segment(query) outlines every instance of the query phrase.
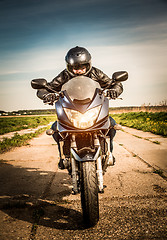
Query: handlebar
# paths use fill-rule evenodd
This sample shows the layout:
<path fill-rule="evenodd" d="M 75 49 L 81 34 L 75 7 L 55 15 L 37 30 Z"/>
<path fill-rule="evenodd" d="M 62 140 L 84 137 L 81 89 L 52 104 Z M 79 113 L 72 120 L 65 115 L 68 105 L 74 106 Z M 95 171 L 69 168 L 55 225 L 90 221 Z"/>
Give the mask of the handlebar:
<path fill-rule="evenodd" d="M 57 92 L 53 93 L 51 93 L 55 95 L 55 100 L 54 101 L 46 102 L 45 104 L 53 105 L 53 103 L 57 101 L 57 99 L 58 101 L 60 97 L 64 97 L 64 93 L 62 91 L 58 93 Z M 107 93 L 108 89 L 104 89 L 100 91 L 102 92 L 100 94 L 104 96 L 105 97 L 110 98 L 108 99 L 113 99 L 109 97 Z M 117 98 L 113 100 L 120 99 L 118 100 L 123 100 L 123 98 Z"/>

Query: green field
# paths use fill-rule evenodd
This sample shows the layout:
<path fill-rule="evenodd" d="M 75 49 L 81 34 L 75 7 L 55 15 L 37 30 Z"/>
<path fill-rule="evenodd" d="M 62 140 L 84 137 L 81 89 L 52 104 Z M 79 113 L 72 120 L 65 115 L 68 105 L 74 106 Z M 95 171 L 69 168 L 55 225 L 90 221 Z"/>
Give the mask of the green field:
<path fill-rule="evenodd" d="M 18 131 L 24 129 L 31 129 L 35 128 L 39 126 L 47 125 L 51 122 L 53 122 L 56 120 L 56 116 L 50 116 L 52 115 L 48 116 L 41 116 L 21 117 L 1 117 L 0 120 L 0 135 L 2 135 L 9 132 Z M 3 153 L 8 151 L 14 147 L 18 147 L 20 146 L 27 145 L 29 140 L 37 136 L 43 132 L 48 128 L 46 127 L 42 127 L 41 129 L 37 130 L 33 133 L 31 133 L 25 134 L 21 136 L 17 133 L 11 138 L 4 138 L 0 143 L 0 153 Z"/>
<path fill-rule="evenodd" d="M 26 146 L 24 145 L 29 145 L 29 140 L 40 135 L 42 133 L 48 128 L 46 127 L 42 127 L 44 128 L 39 129 L 36 131 L 35 132 L 22 135 L 17 134 L 19 133 L 15 133 L 15 135 L 11 138 L 4 138 L 3 141 L 0 142 L 0 153 L 3 153 L 8 151 L 15 147 Z"/>
<path fill-rule="evenodd" d="M 56 119 L 56 115 L 54 116 L 40 116 L 22 117 L 0 117 L 0 135 L 10 132 L 18 131 L 24 129 L 28 129 L 35 128 L 42 125 L 46 125 L 50 123 L 48 122 L 54 122 Z"/>
<path fill-rule="evenodd" d="M 147 112 L 131 112 L 127 113 L 115 114 L 110 114 L 116 121 L 118 123 L 124 126 L 128 126 L 129 127 L 138 129 L 144 131 L 152 132 L 152 133 L 164 136 L 167 136 L 167 112 L 159 112 L 155 113 Z"/>
<path fill-rule="evenodd" d="M 111 115 L 116 121 L 118 123 L 124 126 L 126 126 L 138 129 L 144 131 L 152 132 L 152 133 L 164 136 L 167 136 L 167 113 L 165 112 L 150 113 L 148 112 L 132 112 L 128 113 L 116 114 L 111 114 Z M 50 116 L 42 116 L 20 117 L 1 117 L 0 120 L 0 132 L 1 136 L 2 134 L 14 131 L 18 131 L 22 129 L 26 129 L 35 128 L 42 125 L 46 125 L 56 120 L 56 116 Z M 15 134 L 15 136 L 10 139 L 6 138 L 5 137 L 1 143 L 0 141 L 0 153 L 6 152 L 7 151 L 14 147 L 22 146 L 23 145 L 27 145 L 29 140 L 34 137 L 37 136 L 47 129 L 45 128 L 47 127 L 38 130 L 34 133 L 25 134 L 21 136 L 19 134 Z"/>

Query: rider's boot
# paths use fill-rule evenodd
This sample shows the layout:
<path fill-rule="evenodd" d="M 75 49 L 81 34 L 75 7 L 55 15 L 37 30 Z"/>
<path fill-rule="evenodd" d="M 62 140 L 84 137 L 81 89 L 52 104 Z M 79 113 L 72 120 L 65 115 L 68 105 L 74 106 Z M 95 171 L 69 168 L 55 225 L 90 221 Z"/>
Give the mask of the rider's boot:
<path fill-rule="evenodd" d="M 58 165 L 58 168 L 62 170 L 66 168 L 65 167 L 63 161 L 65 159 L 60 158 Z"/>
<path fill-rule="evenodd" d="M 110 135 L 110 151 L 107 165 L 109 166 L 113 166 L 115 163 L 115 158 L 112 153 L 113 151 L 113 139 Z"/>
<path fill-rule="evenodd" d="M 115 158 L 111 152 L 110 152 L 107 165 L 109 166 L 113 166 L 115 163 Z"/>
<path fill-rule="evenodd" d="M 60 157 L 62 156 L 61 154 L 61 150 L 59 147 L 60 152 L 59 150 L 60 160 L 58 164 L 59 169 L 68 169 L 69 167 L 70 149 L 69 151 L 70 147 L 70 141 L 71 140 L 67 139 L 64 141 L 63 148 L 63 154 L 65 158 Z"/>
<path fill-rule="evenodd" d="M 64 169 L 68 169 L 69 167 L 69 159 L 65 157 L 65 159 L 61 158 L 60 159 L 58 164 L 58 168 L 62 170 Z"/>

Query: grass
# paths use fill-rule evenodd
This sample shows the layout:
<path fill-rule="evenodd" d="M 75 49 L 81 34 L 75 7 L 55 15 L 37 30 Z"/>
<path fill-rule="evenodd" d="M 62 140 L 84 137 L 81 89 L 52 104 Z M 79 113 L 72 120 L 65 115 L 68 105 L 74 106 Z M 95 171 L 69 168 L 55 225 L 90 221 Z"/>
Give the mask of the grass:
<path fill-rule="evenodd" d="M 0 135 L 2 135 L 6 133 L 11 132 L 18 131 L 24 129 L 28 129 L 35 128 L 41 125 L 46 125 L 50 123 L 48 122 L 55 121 L 56 119 L 56 115 L 54 116 L 40 116 L 22 117 L 1 117 L 0 120 Z"/>
<path fill-rule="evenodd" d="M 160 142 L 158 141 L 153 141 L 153 143 L 160 145 Z"/>
<path fill-rule="evenodd" d="M 124 126 L 126 126 L 147 132 L 151 132 L 158 135 L 167 136 L 167 113 L 165 112 L 159 112 L 155 113 L 147 112 L 128 112 L 130 113 L 115 114 L 111 114 L 111 115 L 116 121 L 118 123 Z"/>
<path fill-rule="evenodd" d="M 47 127 L 43 127 L 45 128 L 42 128 L 38 130 L 33 133 L 26 134 L 22 135 L 22 136 L 17 133 L 11 138 L 3 138 L 5 139 L 1 142 L 0 143 L 0 153 L 3 153 L 8 151 L 15 147 L 26 146 L 24 145 L 29 145 L 28 142 L 31 139 L 39 135 L 47 129 Z"/>

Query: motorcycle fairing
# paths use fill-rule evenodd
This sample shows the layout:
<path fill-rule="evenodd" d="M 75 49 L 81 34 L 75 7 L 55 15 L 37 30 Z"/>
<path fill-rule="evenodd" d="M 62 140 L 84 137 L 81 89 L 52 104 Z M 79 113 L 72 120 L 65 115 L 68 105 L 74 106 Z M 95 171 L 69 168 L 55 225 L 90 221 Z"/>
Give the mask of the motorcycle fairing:
<path fill-rule="evenodd" d="M 109 100 L 106 98 L 104 98 L 101 110 L 100 111 L 98 117 L 96 121 L 97 123 L 101 121 L 103 118 L 104 120 L 104 116 L 107 117 L 109 116 L 109 111 L 108 113 L 109 105 Z"/>
<path fill-rule="evenodd" d="M 70 126 L 61 122 L 58 121 L 57 124 L 57 128 L 59 132 L 79 132 L 77 133 L 82 132 L 80 133 L 85 132 L 91 132 L 99 130 L 108 130 L 110 126 L 110 122 L 108 116 L 106 116 L 108 117 L 104 119 L 104 121 L 99 122 L 101 123 L 97 123 L 91 127 L 86 129 L 80 129 L 76 128 L 71 125 Z"/>
<path fill-rule="evenodd" d="M 100 95 L 100 91 L 101 90 L 97 89 L 96 88 L 94 96 L 92 100 L 90 100 L 90 102 L 86 104 L 82 104 L 76 103 L 70 99 L 70 97 L 68 95 L 66 90 L 63 91 L 63 95 L 65 96 L 61 97 L 60 98 L 59 100 L 63 108 L 66 108 L 75 110 L 81 112 L 79 113 L 84 113 L 89 110 L 93 108 L 102 104 L 103 104 L 104 98 L 104 96 L 102 95 Z"/>
<path fill-rule="evenodd" d="M 93 161 L 97 160 L 98 156 L 99 158 L 100 151 L 100 147 L 98 147 L 96 152 L 94 153 L 96 154 L 90 153 L 86 153 L 82 159 L 72 147 L 71 149 L 71 153 L 74 157 L 74 159 L 80 162 L 87 161 Z"/>
<path fill-rule="evenodd" d="M 100 94 L 100 90 L 96 88 L 95 94 L 91 102 L 86 104 L 81 104 L 75 103 L 71 100 L 66 91 L 63 91 L 64 96 L 59 99 L 55 104 L 58 118 L 58 129 L 60 132 L 69 131 L 89 131 L 87 130 L 92 131 L 96 130 L 100 128 L 105 129 L 109 128 L 108 115 L 109 100 L 102 95 Z M 68 118 L 64 110 L 64 108 L 72 109 L 79 112 L 83 113 L 98 106 L 100 105 L 102 106 L 101 108 L 95 124 L 91 127 L 87 129 L 83 129 L 81 130 L 77 128 L 74 127 Z"/>

